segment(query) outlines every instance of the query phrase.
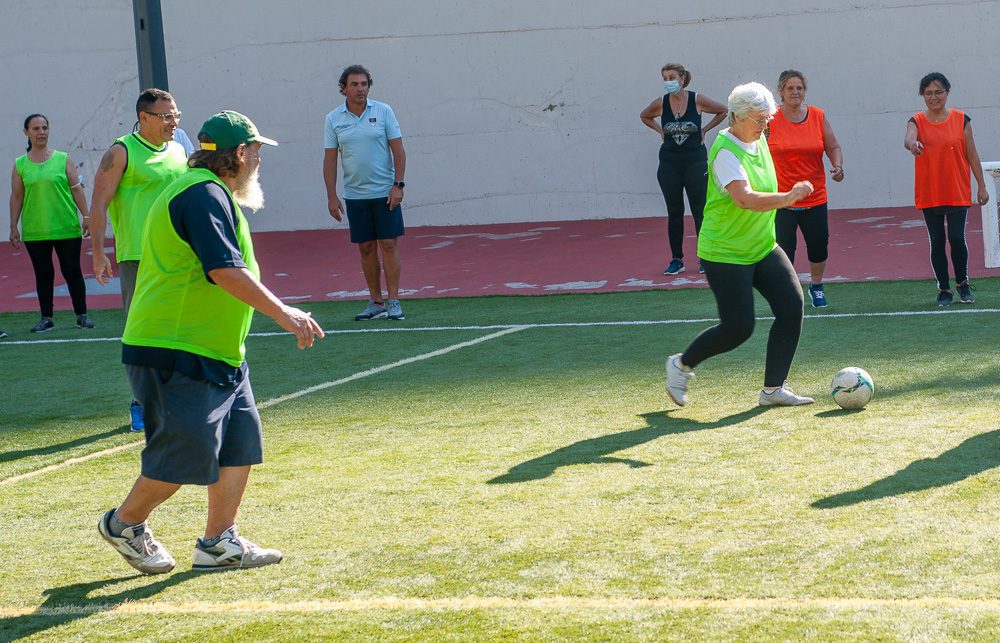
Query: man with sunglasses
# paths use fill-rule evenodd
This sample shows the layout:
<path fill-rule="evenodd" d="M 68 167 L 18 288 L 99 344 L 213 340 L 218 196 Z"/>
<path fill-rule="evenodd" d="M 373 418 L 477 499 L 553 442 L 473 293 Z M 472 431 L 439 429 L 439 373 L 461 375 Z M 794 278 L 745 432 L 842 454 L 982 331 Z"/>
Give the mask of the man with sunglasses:
<path fill-rule="evenodd" d="M 132 133 L 119 137 L 104 155 L 96 174 L 90 211 L 93 266 L 96 279 L 103 285 L 113 276 L 111 263 L 106 255 L 104 244 L 107 219 L 110 214 L 115 240 L 115 255 L 119 270 L 119 280 L 126 317 L 130 307 L 141 257 L 143 228 L 151 205 L 163 188 L 187 170 L 187 160 L 183 147 L 172 138 L 182 116 L 171 95 L 164 90 L 150 88 L 140 94 L 136 103 L 137 123 Z M 130 409 L 130 424 L 133 431 L 143 431 L 142 407 L 133 399 Z"/>

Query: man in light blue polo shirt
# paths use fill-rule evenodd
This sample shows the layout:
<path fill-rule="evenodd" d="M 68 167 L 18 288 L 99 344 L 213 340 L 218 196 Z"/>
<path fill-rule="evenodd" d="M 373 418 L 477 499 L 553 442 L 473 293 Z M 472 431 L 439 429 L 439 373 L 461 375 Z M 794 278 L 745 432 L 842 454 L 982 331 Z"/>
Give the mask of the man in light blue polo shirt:
<path fill-rule="evenodd" d="M 344 197 L 352 242 L 358 244 L 363 271 L 370 293 L 370 300 L 366 308 L 356 316 L 355 320 L 387 319 L 402 320 L 404 316 L 399 300 L 399 284 L 401 265 L 396 241 L 404 232 L 401 205 L 404 187 L 405 159 L 401 130 L 390 105 L 367 99 L 372 81 L 370 73 L 359 64 L 345 68 L 339 79 L 340 93 L 346 97 L 345 103 L 332 111 L 326 117 L 323 173 L 327 191 L 329 213 L 341 222 L 345 208 L 337 194 L 337 161 L 340 157 L 344 171 Z M 384 270 L 388 298 L 382 298 L 381 274 Z M 380 248 L 383 256 L 380 264 L 378 252 Z"/>

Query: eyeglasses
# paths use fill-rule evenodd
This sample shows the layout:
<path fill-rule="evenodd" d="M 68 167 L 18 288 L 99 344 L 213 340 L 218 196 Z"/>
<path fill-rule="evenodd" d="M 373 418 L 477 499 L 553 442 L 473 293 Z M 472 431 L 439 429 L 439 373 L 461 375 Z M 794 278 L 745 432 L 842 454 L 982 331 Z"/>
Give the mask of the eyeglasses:
<path fill-rule="evenodd" d="M 923 92 L 923 96 L 928 98 L 933 97 L 940 97 L 948 93 L 947 90 L 932 90 Z"/>
<path fill-rule="evenodd" d="M 177 123 L 181 120 L 182 112 L 179 111 L 175 113 L 157 113 L 144 110 L 144 113 L 154 116 L 158 117 L 165 123 Z"/>
<path fill-rule="evenodd" d="M 765 127 L 772 121 L 774 117 L 769 115 L 764 119 L 758 119 L 751 117 L 747 117 L 751 120 L 759 127 Z"/>

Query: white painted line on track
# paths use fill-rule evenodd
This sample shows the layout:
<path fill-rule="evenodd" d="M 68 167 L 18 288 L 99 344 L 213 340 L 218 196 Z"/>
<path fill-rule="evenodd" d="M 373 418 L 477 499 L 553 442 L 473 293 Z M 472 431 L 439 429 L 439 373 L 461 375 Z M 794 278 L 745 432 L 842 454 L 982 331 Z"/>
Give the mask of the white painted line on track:
<path fill-rule="evenodd" d="M 363 371 L 340 379 L 309 387 L 296 392 L 258 403 L 258 408 L 263 409 L 322 390 L 354 381 L 413 363 L 426 360 L 520 331 L 525 327 L 513 327 L 463 342 Z M 146 441 L 140 440 L 64 461 L 35 470 L 0 480 L 0 486 L 31 478 L 96 458 L 143 446 Z"/>

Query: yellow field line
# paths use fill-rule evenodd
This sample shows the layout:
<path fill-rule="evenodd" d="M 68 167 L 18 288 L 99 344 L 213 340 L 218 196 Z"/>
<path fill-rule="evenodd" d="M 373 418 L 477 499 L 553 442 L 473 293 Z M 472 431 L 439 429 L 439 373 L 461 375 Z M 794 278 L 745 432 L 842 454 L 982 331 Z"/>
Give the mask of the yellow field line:
<path fill-rule="evenodd" d="M 859 610 L 893 608 L 958 609 L 1000 610 L 1000 598 L 965 599 L 944 597 L 888 598 L 681 598 L 573 597 L 561 596 L 522 599 L 517 598 L 469 596 L 432 599 L 390 597 L 377 597 L 341 600 L 317 600 L 293 602 L 258 601 L 210 602 L 137 602 L 74 604 L 34 607 L 0 607 L 0 617 L 83 615 L 98 613 L 137 615 L 242 613 L 321 613 L 375 611 L 458 611 L 519 609 L 540 610 L 590 609 L 627 610 L 657 609 L 676 610 L 742 610 L 809 609 Z"/>

